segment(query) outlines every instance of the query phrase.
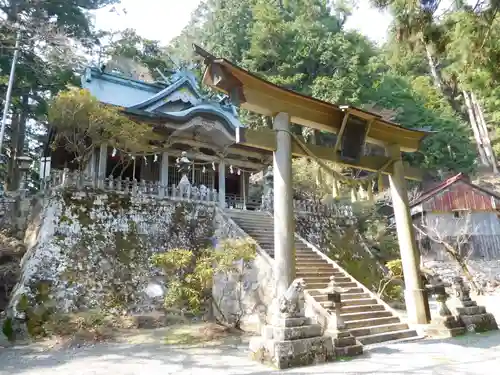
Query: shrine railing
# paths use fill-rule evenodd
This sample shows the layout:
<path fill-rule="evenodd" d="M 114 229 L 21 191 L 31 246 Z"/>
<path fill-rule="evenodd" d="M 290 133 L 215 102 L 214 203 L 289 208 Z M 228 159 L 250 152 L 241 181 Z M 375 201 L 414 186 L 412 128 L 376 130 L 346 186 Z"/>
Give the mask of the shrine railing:
<path fill-rule="evenodd" d="M 182 189 L 173 185 L 169 187 L 161 184 L 157 181 L 133 180 L 126 178 L 116 178 L 110 177 L 103 179 L 94 178 L 90 176 L 66 170 L 64 171 L 54 171 L 49 180 L 44 181 L 44 190 L 66 187 L 74 187 L 79 189 L 86 188 L 96 188 L 105 191 L 117 193 L 128 194 L 135 196 L 154 196 L 160 198 L 165 198 L 206 202 L 218 202 L 218 190 L 208 188 L 203 185 L 199 186 L 188 186 Z"/>
<path fill-rule="evenodd" d="M 319 214 L 342 217 L 352 217 L 353 215 L 352 206 L 345 204 L 332 203 L 332 204 L 325 203 L 318 201 L 310 201 L 294 200 L 294 211 L 298 213 Z"/>
<path fill-rule="evenodd" d="M 336 217 L 352 217 L 353 213 L 352 206 L 348 204 L 335 202 L 329 203 L 325 203 L 318 200 L 294 200 L 293 203 L 294 212 L 301 214 L 318 214 Z M 260 210 L 272 212 L 273 210 L 273 195 L 262 196 L 262 204 Z"/>
<path fill-rule="evenodd" d="M 42 185 L 43 190 L 65 187 L 72 187 L 81 188 L 90 187 L 112 192 L 134 195 L 143 195 L 164 198 L 205 202 L 219 202 L 219 194 L 217 190 L 203 185 L 197 186 L 186 186 L 182 189 L 177 185 L 166 186 L 157 181 L 133 180 L 126 178 L 116 178 L 110 177 L 103 179 L 94 178 L 76 171 L 63 170 L 65 171 L 53 171 L 49 179 L 45 180 Z M 339 217 L 353 217 L 351 205 L 334 202 L 330 204 L 315 200 L 293 200 L 294 212 L 301 214 L 318 214 Z M 225 194 L 225 201 L 226 207 L 232 209 L 242 209 L 268 211 L 273 212 L 273 195 L 263 196 L 261 200 L 233 194 Z"/>

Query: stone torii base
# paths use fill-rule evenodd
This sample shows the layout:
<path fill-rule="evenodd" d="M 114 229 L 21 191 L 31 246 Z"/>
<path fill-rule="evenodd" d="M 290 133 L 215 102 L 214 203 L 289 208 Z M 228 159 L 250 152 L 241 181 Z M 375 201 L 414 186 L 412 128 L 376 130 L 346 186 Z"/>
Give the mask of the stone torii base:
<path fill-rule="evenodd" d="M 335 357 L 332 338 L 322 335 L 322 327 L 304 315 L 303 302 L 303 291 L 305 284 L 302 279 L 295 279 L 279 301 L 279 310 L 273 319 L 271 325 L 264 326 L 261 332 L 262 336 L 253 338 L 250 342 L 251 359 L 282 369 L 303 366 L 333 361 Z"/>

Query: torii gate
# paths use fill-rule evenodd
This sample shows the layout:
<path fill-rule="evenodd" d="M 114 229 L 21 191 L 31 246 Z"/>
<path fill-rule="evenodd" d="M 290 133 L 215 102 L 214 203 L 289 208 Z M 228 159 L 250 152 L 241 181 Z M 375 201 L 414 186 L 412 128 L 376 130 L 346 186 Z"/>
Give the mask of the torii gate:
<path fill-rule="evenodd" d="M 404 164 L 401 158 L 401 152 L 415 152 L 428 132 L 408 129 L 383 119 L 379 115 L 349 106 L 339 106 L 306 96 L 280 87 L 260 78 L 222 58 L 217 58 L 198 46 L 194 45 L 195 52 L 204 58 L 206 68 L 203 79 L 203 83 L 230 96 L 233 103 L 243 108 L 274 119 L 273 130 L 253 130 L 246 128 L 238 129 L 236 136 L 237 142 L 242 145 L 273 152 L 274 184 L 274 271 L 278 296 L 285 292 L 295 277 L 294 220 L 292 190 L 292 156 L 309 156 L 292 138 L 290 131 L 290 122 L 315 129 L 337 134 L 337 143 L 334 148 L 307 144 L 307 147 L 317 158 L 369 171 L 381 171 L 389 176 L 390 187 L 405 282 L 405 298 L 409 323 L 428 324 L 425 310 L 424 295 L 419 274 L 419 254 L 415 239 L 410 212 L 405 178 L 421 181 L 421 172 Z M 379 145 L 386 149 L 387 157 L 371 156 L 343 157 L 339 150 L 342 146 L 341 138 L 350 133 L 355 145 L 367 142 Z M 360 137 L 354 133 L 362 129 Z M 364 127 L 359 128 L 359 123 L 365 123 Z"/>

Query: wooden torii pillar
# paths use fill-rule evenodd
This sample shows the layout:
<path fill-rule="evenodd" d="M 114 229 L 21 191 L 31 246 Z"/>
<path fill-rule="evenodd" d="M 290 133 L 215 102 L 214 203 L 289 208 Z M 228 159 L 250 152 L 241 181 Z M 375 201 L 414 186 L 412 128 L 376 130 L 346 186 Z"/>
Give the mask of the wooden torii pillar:
<path fill-rule="evenodd" d="M 424 295 L 419 275 L 418 252 L 410 212 L 405 178 L 416 180 L 421 180 L 421 172 L 404 164 L 401 158 L 401 152 L 413 152 L 417 150 L 421 141 L 429 132 L 407 129 L 383 119 L 379 115 L 348 106 L 341 107 L 284 89 L 260 78 L 224 59 L 218 58 L 194 45 L 196 52 L 205 59 L 206 68 L 203 80 L 205 84 L 229 95 L 233 103 L 248 110 L 274 118 L 273 130 L 268 129 L 259 131 L 243 128 L 238 129 L 236 135 L 237 143 L 254 148 L 273 152 L 274 178 L 274 272 L 277 296 L 281 296 L 295 278 L 294 230 L 294 216 L 292 202 L 292 156 L 310 156 L 292 139 L 289 123 L 293 123 L 337 134 L 339 140 L 349 126 L 350 117 L 368 124 L 365 135 L 366 142 L 380 145 L 386 149 L 388 156 L 362 156 L 353 160 L 342 158 L 338 143 L 334 148 L 308 144 L 307 149 L 320 159 L 331 161 L 347 166 L 374 172 L 383 171 L 389 178 L 399 244 L 405 281 L 405 298 L 409 323 L 428 324 L 425 310 Z"/>

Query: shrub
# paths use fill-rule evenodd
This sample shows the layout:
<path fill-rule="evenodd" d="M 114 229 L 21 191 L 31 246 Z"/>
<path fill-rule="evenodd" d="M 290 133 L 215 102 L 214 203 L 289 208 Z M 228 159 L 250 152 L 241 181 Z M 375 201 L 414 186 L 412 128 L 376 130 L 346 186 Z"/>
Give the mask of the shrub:
<path fill-rule="evenodd" d="M 213 306 L 217 311 L 222 320 L 221 324 L 228 324 L 230 319 L 221 312 L 219 301 L 215 301 L 212 294 L 213 277 L 218 274 L 242 276 L 243 272 L 255 258 L 256 248 L 255 241 L 244 239 L 234 239 L 222 241 L 217 249 L 209 248 L 197 253 L 183 249 L 175 249 L 162 254 L 156 254 L 152 259 L 153 264 L 162 267 L 166 274 L 168 282 L 168 289 L 165 299 L 165 307 L 176 307 L 197 315 Z M 239 325 L 239 321 L 234 324 Z M 241 277 L 237 278 L 241 281 Z"/>

